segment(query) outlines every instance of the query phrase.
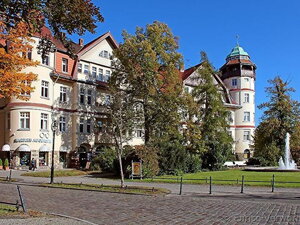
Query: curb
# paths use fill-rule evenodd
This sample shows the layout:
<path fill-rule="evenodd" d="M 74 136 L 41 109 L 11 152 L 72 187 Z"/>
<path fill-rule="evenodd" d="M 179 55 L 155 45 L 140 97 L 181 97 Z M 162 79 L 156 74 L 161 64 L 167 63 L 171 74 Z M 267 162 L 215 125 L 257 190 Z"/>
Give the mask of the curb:
<path fill-rule="evenodd" d="M 79 221 L 89 224 L 93 225 L 97 225 L 99 224 L 93 223 L 91 222 L 86 220 L 75 217 L 70 216 L 62 214 L 52 213 L 43 212 L 49 215 L 57 216 L 59 217 L 71 219 L 78 221 Z"/>

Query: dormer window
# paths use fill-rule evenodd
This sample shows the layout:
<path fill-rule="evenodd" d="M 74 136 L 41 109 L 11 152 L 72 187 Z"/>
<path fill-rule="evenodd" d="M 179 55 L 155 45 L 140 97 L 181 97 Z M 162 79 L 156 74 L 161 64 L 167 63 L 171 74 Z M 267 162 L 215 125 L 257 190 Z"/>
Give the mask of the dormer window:
<path fill-rule="evenodd" d="M 100 52 L 99 56 L 105 58 L 107 58 L 108 59 L 110 54 L 109 53 L 108 51 L 104 50 Z"/>
<path fill-rule="evenodd" d="M 64 58 L 62 60 L 62 72 L 63 72 L 67 73 L 68 71 L 68 59 Z"/>
<path fill-rule="evenodd" d="M 232 86 L 237 86 L 237 79 L 232 79 Z"/>

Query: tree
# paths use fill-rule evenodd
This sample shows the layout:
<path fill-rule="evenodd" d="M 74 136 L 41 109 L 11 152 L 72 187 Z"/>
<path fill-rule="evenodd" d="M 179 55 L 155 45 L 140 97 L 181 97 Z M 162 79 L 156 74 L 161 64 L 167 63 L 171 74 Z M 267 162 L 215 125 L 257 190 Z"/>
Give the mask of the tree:
<path fill-rule="evenodd" d="M 4 24 L 0 22 L 0 40 L 6 40 L 7 46 L 0 48 L 0 98 L 10 98 L 11 96 L 15 96 L 19 98 L 24 100 L 28 99 L 28 95 L 34 88 L 30 85 L 36 78 L 36 74 L 29 72 L 24 72 L 23 69 L 29 66 L 35 66 L 39 63 L 33 61 L 27 57 L 27 53 L 31 51 L 32 47 L 30 44 L 31 40 L 28 35 L 28 28 L 26 24 L 22 22 L 18 24 L 15 28 L 11 28 L 8 33 L 4 33 Z"/>
<path fill-rule="evenodd" d="M 124 73 L 119 74 L 119 70 L 115 70 L 112 74 L 111 78 L 109 82 L 109 88 L 111 97 L 111 101 L 108 107 L 110 119 L 110 123 L 108 127 L 108 131 L 111 136 L 113 140 L 114 146 L 119 163 L 121 180 L 121 187 L 124 187 L 124 171 L 123 166 L 122 159 L 124 155 L 124 146 L 133 138 L 134 132 L 135 127 L 139 125 L 140 118 L 139 117 L 139 107 L 132 98 L 132 96 L 128 95 L 127 90 L 124 85 L 123 81 L 120 77 L 124 76 Z"/>
<path fill-rule="evenodd" d="M 288 82 L 284 81 L 278 76 L 271 80 L 267 81 L 272 85 L 266 88 L 266 92 L 268 93 L 269 101 L 258 106 L 259 109 L 265 109 L 264 113 L 262 117 L 262 121 L 257 128 L 255 132 L 254 142 L 255 150 L 254 157 L 261 157 L 265 159 L 269 165 L 275 165 L 278 161 L 281 156 L 284 156 L 285 140 L 286 134 L 287 132 L 291 133 L 293 142 L 293 146 L 295 146 L 295 140 L 293 136 L 298 132 L 297 129 L 300 119 L 300 103 L 297 101 L 291 99 L 290 93 L 296 91 L 288 86 Z"/>
<path fill-rule="evenodd" d="M 30 37 L 40 32 L 41 41 L 38 48 L 41 53 L 42 57 L 46 56 L 53 45 L 48 36 L 43 36 L 40 29 L 47 24 L 57 39 L 61 40 L 68 50 L 70 55 L 74 56 L 73 54 L 72 41 L 61 33 L 66 32 L 70 34 L 75 33 L 81 35 L 87 31 L 94 33 L 98 21 L 102 22 L 103 18 L 98 8 L 89 0 L 66 0 L 62 1 L 54 0 L 4 0 L 0 2 L 0 94 L 0 98 L 6 98 L 15 97 L 23 99 L 27 99 L 23 94 L 32 92 L 31 82 L 37 78 L 35 74 L 22 72 L 25 67 L 38 65 L 36 62 L 31 62 L 28 58 L 24 57 L 32 49 Z"/>
<path fill-rule="evenodd" d="M 199 124 L 203 142 L 204 153 L 202 157 L 203 163 L 203 167 L 214 169 L 220 168 L 232 151 L 232 139 L 228 132 L 229 125 L 228 122 L 229 111 L 225 108 L 219 88 L 219 84 L 214 82 L 213 77 L 216 73 L 213 67 L 210 63 L 205 52 L 201 52 L 201 65 L 197 71 L 197 75 L 194 79 L 197 81 L 197 85 L 194 89 L 192 93 L 198 107 L 198 112 L 196 115 L 197 121 L 195 122 Z"/>
<path fill-rule="evenodd" d="M 167 25 L 159 22 L 154 22 L 153 24 L 147 25 L 145 29 L 137 27 L 135 35 L 131 35 L 126 32 L 123 32 L 124 43 L 120 44 L 119 48 L 114 50 L 114 54 L 121 66 L 117 67 L 118 74 L 124 74 L 119 77 L 125 85 L 128 94 L 137 102 L 141 105 L 143 112 L 143 122 L 145 145 L 148 145 L 155 136 L 163 132 L 164 125 L 173 123 L 178 120 L 178 98 L 181 94 L 182 86 L 178 71 L 182 63 L 182 57 L 177 51 L 178 47 L 177 40 L 173 35 Z M 177 122 L 175 128 L 179 125 Z M 168 125 L 167 131 L 170 127 Z"/>

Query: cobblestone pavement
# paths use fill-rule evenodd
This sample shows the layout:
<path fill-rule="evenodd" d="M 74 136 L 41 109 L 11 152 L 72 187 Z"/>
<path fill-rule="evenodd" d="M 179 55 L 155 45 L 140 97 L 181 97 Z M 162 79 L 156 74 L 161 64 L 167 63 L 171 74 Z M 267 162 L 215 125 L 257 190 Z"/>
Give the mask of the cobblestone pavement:
<path fill-rule="evenodd" d="M 64 225 L 78 225 L 87 224 L 80 221 L 72 220 L 74 219 L 56 218 L 47 218 L 41 217 L 43 218 L 39 218 L 21 219 L 0 219 L 0 225 L 22 225 L 26 224 L 35 225 L 51 225 L 55 224 Z"/>
<path fill-rule="evenodd" d="M 300 224 L 300 199 L 297 195 L 279 194 L 262 194 L 258 195 L 250 194 L 215 194 L 211 195 L 207 194 L 192 193 L 181 196 L 174 194 L 166 196 L 146 196 L 74 190 L 58 189 L 22 185 L 21 188 L 28 208 L 47 212 L 64 214 L 70 216 L 77 217 L 98 224 L 206 224 Z M 9 201 L 14 202 L 17 198 L 16 184 L 0 184 L 0 197 L 1 201 Z"/>

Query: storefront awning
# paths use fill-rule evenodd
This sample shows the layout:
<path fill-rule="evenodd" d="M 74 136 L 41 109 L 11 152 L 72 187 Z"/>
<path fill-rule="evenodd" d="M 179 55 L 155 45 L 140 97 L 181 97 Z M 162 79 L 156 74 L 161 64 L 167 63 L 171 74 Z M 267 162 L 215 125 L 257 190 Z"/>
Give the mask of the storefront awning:
<path fill-rule="evenodd" d="M 60 152 L 67 152 L 67 147 L 65 146 L 61 146 L 60 148 Z"/>
<path fill-rule="evenodd" d="M 45 145 L 42 145 L 39 149 L 40 152 L 49 152 L 50 150 L 50 149 L 47 145 L 43 144 Z"/>
<path fill-rule="evenodd" d="M 2 151 L 10 151 L 10 146 L 7 144 L 6 144 L 2 146 Z"/>
<path fill-rule="evenodd" d="M 30 147 L 27 145 L 23 144 L 19 146 L 18 151 L 23 152 L 30 152 Z"/>

